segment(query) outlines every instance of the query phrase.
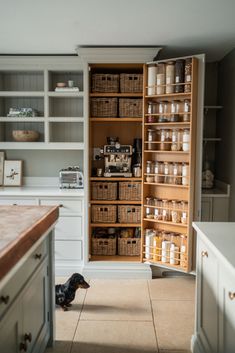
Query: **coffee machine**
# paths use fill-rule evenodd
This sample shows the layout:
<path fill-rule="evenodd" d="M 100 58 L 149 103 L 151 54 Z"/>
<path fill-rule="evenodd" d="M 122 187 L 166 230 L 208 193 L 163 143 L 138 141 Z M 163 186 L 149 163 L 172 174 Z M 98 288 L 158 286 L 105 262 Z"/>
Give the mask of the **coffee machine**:
<path fill-rule="evenodd" d="M 104 178 L 105 177 L 132 177 L 131 167 L 132 157 L 133 150 L 131 145 L 121 145 L 116 137 L 116 141 L 112 140 L 113 141 L 108 140 L 108 142 L 112 142 L 111 143 L 104 146 L 102 152 L 104 156 L 105 166 Z"/>

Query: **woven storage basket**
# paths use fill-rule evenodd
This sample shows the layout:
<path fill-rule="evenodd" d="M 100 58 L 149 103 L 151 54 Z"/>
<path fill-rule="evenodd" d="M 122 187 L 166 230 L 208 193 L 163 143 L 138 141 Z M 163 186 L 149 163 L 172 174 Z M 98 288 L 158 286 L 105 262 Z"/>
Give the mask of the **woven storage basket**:
<path fill-rule="evenodd" d="M 141 221 L 141 208 L 140 206 L 130 205 L 119 205 L 118 208 L 118 219 L 119 223 L 140 223 Z"/>
<path fill-rule="evenodd" d="M 92 222 L 95 223 L 115 223 L 116 221 L 116 206 L 114 205 L 92 205 L 91 209 L 92 211 Z"/>
<path fill-rule="evenodd" d="M 94 117 L 117 117 L 117 116 L 118 108 L 117 110 L 118 103 L 117 98 L 91 98 L 91 116 Z"/>
<path fill-rule="evenodd" d="M 122 73 L 124 74 L 120 74 L 120 89 L 121 93 L 129 93 L 136 92 L 136 93 L 144 91 L 143 90 L 143 74 L 126 74 Z"/>
<path fill-rule="evenodd" d="M 92 238 L 92 255 L 116 255 L 116 238 L 112 238 L 102 239 Z"/>
<path fill-rule="evenodd" d="M 142 99 L 136 99 L 130 98 L 132 99 L 126 98 L 120 98 L 119 101 L 119 117 L 142 117 L 142 103 L 143 105 Z"/>
<path fill-rule="evenodd" d="M 117 183 L 115 182 L 92 182 L 92 199 L 95 200 L 116 200 L 117 198 Z"/>
<path fill-rule="evenodd" d="M 127 200 L 132 201 L 130 200 L 136 201 L 140 201 L 141 199 L 141 182 L 120 182 L 119 185 L 119 199 L 122 200 Z"/>
<path fill-rule="evenodd" d="M 99 92 L 103 93 L 106 92 L 115 93 L 119 92 L 119 75 L 117 74 L 93 74 L 92 77 L 92 92 Z"/>
<path fill-rule="evenodd" d="M 141 239 L 139 238 L 118 238 L 118 255 L 127 256 L 135 256 L 140 255 L 140 247 Z"/>

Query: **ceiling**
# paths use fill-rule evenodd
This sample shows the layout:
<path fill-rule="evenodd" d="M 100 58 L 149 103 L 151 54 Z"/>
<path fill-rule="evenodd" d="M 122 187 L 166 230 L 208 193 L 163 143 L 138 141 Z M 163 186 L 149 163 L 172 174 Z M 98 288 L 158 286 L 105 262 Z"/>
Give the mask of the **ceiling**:
<path fill-rule="evenodd" d="M 161 57 L 166 57 L 206 53 L 208 61 L 219 61 L 235 47 L 235 0 L 91 0 L 0 0 L 0 54 L 75 54 L 77 45 L 91 45 L 95 46 L 110 45 L 121 45 L 128 46 L 151 45 L 163 47 Z"/>

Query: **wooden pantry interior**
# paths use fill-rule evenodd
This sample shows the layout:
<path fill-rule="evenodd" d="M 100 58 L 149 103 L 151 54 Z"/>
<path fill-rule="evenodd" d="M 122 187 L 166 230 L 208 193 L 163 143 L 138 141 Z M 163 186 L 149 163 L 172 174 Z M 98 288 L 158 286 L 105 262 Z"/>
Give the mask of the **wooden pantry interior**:
<path fill-rule="evenodd" d="M 144 63 L 137 63 L 93 62 L 89 64 L 88 129 L 89 150 L 88 157 L 88 175 L 89 179 L 88 194 L 89 211 L 88 216 L 88 260 L 94 262 L 141 262 L 187 272 L 192 269 L 193 234 L 191 223 L 197 216 L 197 185 L 196 180 L 198 172 L 196 166 L 200 157 L 196 156 L 197 129 L 198 89 L 198 59 L 194 57 L 185 57 Z"/>

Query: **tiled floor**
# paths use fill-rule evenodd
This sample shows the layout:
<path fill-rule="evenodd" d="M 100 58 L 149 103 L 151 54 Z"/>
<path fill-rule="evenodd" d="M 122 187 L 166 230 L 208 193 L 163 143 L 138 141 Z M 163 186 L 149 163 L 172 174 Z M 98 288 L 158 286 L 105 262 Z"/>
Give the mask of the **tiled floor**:
<path fill-rule="evenodd" d="M 185 277 L 161 278 L 150 280 L 91 280 L 89 290 L 78 290 L 74 304 L 67 313 L 59 309 L 56 310 L 56 343 L 54 348 L 47 349 L 46 353 L 168 353 L 177 353 L 190 352 L 190 343 L 194 322 L 194 300 L 195 282 L 193 276 Z M 63 283 L 63 279 L 57 279 L 57 283 Z"/>

